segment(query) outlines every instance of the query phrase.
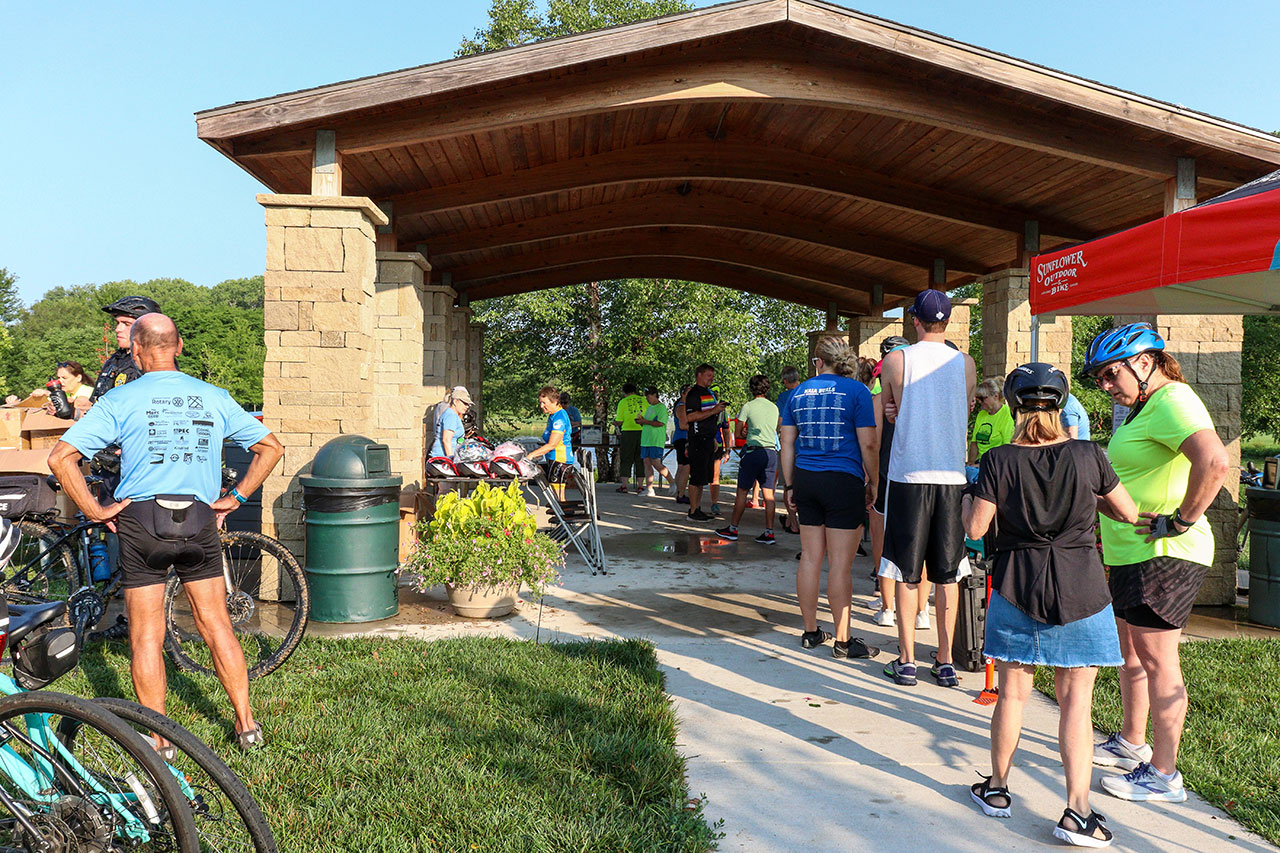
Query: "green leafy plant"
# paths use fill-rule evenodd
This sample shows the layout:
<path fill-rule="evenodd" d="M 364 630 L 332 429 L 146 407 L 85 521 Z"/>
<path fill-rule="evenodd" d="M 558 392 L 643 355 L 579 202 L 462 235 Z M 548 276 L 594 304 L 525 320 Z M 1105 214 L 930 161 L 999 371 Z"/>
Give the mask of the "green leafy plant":
<path fill-rule="evenodd" d="M 537 530 L 537 523 L 526 503 L 519 485 L 513 482 L 509 487 L 495 489 L 481 482 L 469 497 L 463 498 L 453 491 L 439 499 L 433 519 L 417 523 L 418 542 L 401 569 L 420 591 L 439 585 L 499 587 L 525 583 L 537 598 L 544 593 L 546 586 L 559 582 L 559 570 L 563 565 L 563 550 L 559 543 Z"/>

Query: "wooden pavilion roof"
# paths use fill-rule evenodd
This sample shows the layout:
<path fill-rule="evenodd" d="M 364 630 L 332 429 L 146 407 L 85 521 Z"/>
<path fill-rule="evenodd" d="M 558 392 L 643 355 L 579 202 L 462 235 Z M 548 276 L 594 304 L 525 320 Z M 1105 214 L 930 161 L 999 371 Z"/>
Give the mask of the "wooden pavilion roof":
<path fill-rule="evenodd" d="M 340 192 L 390 204 L 396 248 L 428 252 L 435 280 L 445 280 L 470 299 L 618 277 L 672 277 L 724 285 L 850 314 L 872 313 L 905 300 L 942 275 L 948 288 L 1023 260 L 1029 220 L 1044 249 L 1092 238 L 1162 215 L 1181 158 L 1194 158 L 1197 198 L 1204 199 L 1275 169 L 1280 162 L 1279 137 L 836 6 L 809 0 L 746 0 L 727 5 L 198 112 L 197 134 L 277 193 L 311 193 L 318 131 L 333 131 L 340 162 Z"/>

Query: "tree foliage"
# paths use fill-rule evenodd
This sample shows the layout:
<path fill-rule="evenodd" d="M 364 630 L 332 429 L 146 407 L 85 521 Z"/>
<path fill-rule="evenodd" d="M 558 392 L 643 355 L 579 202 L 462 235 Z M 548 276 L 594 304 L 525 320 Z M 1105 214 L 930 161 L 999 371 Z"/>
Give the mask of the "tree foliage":
<path fill-rule="evenodd" d="M 43 385 L 53 374 L 58 361 L 76 360 L 93 374 L 116 346 L 111 318 L 102 312 L 101 307 L 123 296 L 136 293 L 154 298 L 176 323 L 185 342 L 180 364 L 184 372 L 227 389 L 241 405 L 258 406 L 262 399 L 262 371 L 265 353 L 262 303 L 265 294 L 262 276 L 229 280 L 212 287 L 202 287 L 180 279 L 158 279 L 142 283 L 124 281 L 53 288 L 8 326 L 0 343 L 0 390 L 22 396 Z M 4 288 L 0 286 L 0 311 L 4 304 Z"/>
<path fill-rule="evenodd" d="M 1248 439 L 1262 434 L 1280 438 L 1280 386 L 1275 379 L 1280 376 L 1280 317 L 1247 315 L 1243 318 L 1244 332 L 1242 359 L 1242 375 L 1244 379 L 1242 392 L 1242 434 Z"/>
<path fill-rule="evenodd" d="M 463 41 L 457 52 L 457 56 L 472 55 L 558 37 L 624 24 L 691 9 L 691 5 L 681 0 L 549 0 L 544 11 L 536 0 L 494 0 L 488 14 L 490 24 Z"/>

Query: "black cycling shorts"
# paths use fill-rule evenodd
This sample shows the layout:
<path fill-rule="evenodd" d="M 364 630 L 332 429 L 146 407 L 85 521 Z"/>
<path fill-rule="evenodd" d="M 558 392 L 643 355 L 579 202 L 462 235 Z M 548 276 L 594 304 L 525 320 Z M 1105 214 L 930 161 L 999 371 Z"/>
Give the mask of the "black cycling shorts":
<path fill-rule="evenodd" d="M 120 545 L 120 565 L 122 576 L 122 586 L 127 589 L 166 583 L 170 569 L 175 569 L 180 580 L 187 583 L 220 576 L 223 570 L 221 542 L 214 518 L 210 512 L 209 521 L 191 538 L 183 542 L 158 538 L 142 520 L 153 508 L 149 505 L 154 501 L 135 501 L 123 510 L 117 518 L 117 533 Z"/>
<path fill-rule="evenodd" d="M 680 439 L 675 439 L 672 443 L 676 453 L 676 457 L 677 465 L 682 466 L 686 466 L 690 464 L 688 453 L 688 438 L 682 438 Z"/>
<path fill-rule="evenodd" d="M 864 481 L 852 473 L 837 471 L 812 471 L 800 468 L 793 468 L 794 483 L 790 483 L 800 526 L 823 526 L 834 529 L 854 530 L 866 524 L 865 488 Z"/>

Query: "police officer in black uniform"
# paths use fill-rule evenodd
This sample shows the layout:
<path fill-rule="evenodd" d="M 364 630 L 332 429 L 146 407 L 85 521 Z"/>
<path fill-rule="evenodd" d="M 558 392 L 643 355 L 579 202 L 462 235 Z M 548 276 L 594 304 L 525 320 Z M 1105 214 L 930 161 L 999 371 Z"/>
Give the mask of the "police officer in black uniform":
<path fill-rule="evenodd" d="M 126 296 L 102 308 L 104 312 L 111 314 L 115 320 L 115 331 L 118 347 L 99 372 L 89 401 L 94 402 L 114 387 L 136 379 L 142 375 L 132 358 L 130 347 L 130 328 L 137 319 L 148 313 L 160 313 L 160 306 L 152 299 L 142 296 Z"/>

